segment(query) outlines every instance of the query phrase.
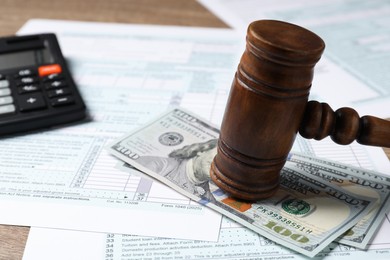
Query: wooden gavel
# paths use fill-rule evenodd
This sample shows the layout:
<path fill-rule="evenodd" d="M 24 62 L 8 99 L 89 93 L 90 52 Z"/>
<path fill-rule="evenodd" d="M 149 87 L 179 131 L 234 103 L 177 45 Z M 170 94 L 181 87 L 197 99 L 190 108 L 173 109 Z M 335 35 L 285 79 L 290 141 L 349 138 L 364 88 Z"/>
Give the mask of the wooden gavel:
<path fill-rule="evenodd" d="M 307 29 L 285 22 L 270 20 L 260 20 L 250 24 L 248 28 L 246 49 L 242 56 L 235 75 L 222 122 L 217 154 L 212 163 L 210 173 L 212 179 L 216 185 L 238 199 L 254 201 L 272 196 L 278 189 L 280 172 L 285 163 L 298 131 L 304 137 L 319 140 L 330 135 L 333 141 L 339 144 L 349 144 L 355 140 L 361 144 L 386 147 L 390 147 L 390 122 L 385 120 L 369 116 L 359 117 L 358 113 L 351 108 L 341 108 L 334 112 L 328 104 L 315 101 L 307 102 L 312 82 L 314 67 L 320 58 L 326 45 L 321 38 Z"/>

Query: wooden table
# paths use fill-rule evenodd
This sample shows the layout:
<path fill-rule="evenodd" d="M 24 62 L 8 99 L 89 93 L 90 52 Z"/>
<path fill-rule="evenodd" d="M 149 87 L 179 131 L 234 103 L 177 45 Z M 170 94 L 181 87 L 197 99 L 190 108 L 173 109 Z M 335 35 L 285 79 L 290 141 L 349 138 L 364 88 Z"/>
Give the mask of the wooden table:
<path fill-rule="evenodd" d="M 23 0 L 0 0 L 1 13 L 0 20 L 0 36 L 11 35 L 15 33 L 26 21 L 32 18 L 41 18 L 71 20 L 90 21 L 145 24 L 176 25 L 189 26 L 212 27 L 226 28 L 228 26 L 208 11 L 194 0 L 108 0 L 31 0 L 27 1 Z M 12 226 L 0 225 L 0 260 L 6 259 L 8 260 L 21 259 L 29 231 L 29 227 Z M 390 149 L 386 149 L 387 156 L 390 158 Z"/>

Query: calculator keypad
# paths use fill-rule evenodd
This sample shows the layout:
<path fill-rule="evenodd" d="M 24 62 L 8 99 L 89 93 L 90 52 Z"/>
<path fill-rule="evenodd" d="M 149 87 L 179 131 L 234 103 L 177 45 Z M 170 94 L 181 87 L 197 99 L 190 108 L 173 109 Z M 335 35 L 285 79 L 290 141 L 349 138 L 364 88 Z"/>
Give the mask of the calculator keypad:
<path fill-rule="evenodd" d="M 19 112 L 24 113 L 36 110 L 40 110 L 65 106 L 72 104 L 75 102 L 71 89 L 67 85 L 67 83 L 64 77 L 61 73 L 63 68 L 58 64 L 51 64 L 42 66 L 37 69 L 23 69 L 14 71 L 6 74 L 0 72 L 0 116 L 7 114 L 11 114 Z"/>
<path fill-rule="evenodd" d="M 13 96 L 12 98 L 11 94 L 10 81 L 6 79 L 6 77 L 2 74 L 0 74 L 1 78 L 0 79 L 0 115 L 5 114 L 11 113 L 15 112 L 15 108 Z"/>
<path fill-rule="evenodd" d="M 83 100 L 73 79 L 71 74 L 66 65 L 66 61 L 63 56 L 55 34 L 51 33 L 45 34 L 37 34 L 22 36 L 0 37 L 0 139 L 7 135 L 11 135 L 24 132 L 31 132 L 40 129 L 45 129 L 87 119 L 88 114 Z"/>

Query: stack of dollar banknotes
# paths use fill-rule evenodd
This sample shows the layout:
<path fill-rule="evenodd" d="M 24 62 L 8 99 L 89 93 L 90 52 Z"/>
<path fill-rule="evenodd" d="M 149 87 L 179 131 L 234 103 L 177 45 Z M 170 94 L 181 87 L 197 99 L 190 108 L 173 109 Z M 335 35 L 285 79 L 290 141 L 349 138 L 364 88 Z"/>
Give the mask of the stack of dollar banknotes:
<path fill-rule="evenodd" d="M 158 180 L 193 200 L 213 209 L 265 237 L 283 246 L 308 256 L 313 257 L 334 241 L 361 249 L 365 249 L 381 224 L 389 208 L 390 178 L 374 172 L 323 159 L 295 153 L 291 153 L 281 173 L 280 189 L 271 198 L 255 202 L 240 201 L 230 197 L 210 180 L 209 171 L 211 162 L 216 153 L 216 145 L 219 134 L 218 128 L 195 115 L 177 107 L 163 114 L 154 120 L 111 144 L 107 149 L 116 157 L 137 169 Z"/>

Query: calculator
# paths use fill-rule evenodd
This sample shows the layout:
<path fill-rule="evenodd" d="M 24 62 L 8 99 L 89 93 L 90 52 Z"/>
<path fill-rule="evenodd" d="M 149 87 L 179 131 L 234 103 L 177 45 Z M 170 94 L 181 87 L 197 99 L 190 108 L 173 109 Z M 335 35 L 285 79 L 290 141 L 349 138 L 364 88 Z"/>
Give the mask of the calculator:
<path fill-rule="evenodd" d="M 50 33 L 46 34 L 41 34 L 22 36 L 16 36 L 0 38 L 0 136 L 14 133 L 34 130 L 72 122 L 84 119 L 86 116 L 86 108 L 83 100 L 74 82 L 62 53 L 55 34 Z"/>

